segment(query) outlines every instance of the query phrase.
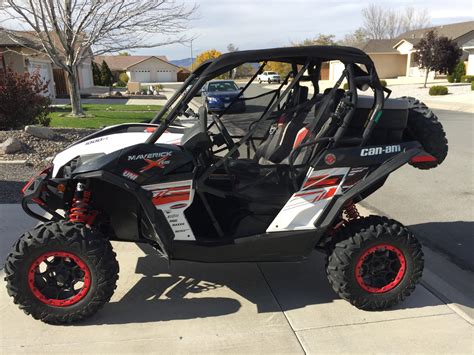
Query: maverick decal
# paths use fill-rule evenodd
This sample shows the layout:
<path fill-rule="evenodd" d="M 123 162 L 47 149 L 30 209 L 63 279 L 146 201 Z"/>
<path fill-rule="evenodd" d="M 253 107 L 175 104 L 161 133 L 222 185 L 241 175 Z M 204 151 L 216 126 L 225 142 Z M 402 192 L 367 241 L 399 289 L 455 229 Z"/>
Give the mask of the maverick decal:
<path fill-rule="evenodd" d="M 167 151 L 163 152 L 158 152 L 142 154 L 130 155 L 128 156 L 127 160 L 130 161 L 144 160 L 148 159 L 150 160 L 158 158 L 167 157 L 171 157 L 171 156 L 173 152 L 171 151 Z"/>

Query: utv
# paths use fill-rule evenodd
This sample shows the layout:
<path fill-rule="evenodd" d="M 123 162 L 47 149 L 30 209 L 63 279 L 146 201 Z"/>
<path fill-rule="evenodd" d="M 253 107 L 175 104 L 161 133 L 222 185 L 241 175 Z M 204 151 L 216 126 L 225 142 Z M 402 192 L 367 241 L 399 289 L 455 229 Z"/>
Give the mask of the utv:
<path fill-rule="evenodd" d="M 442 126 L 428 108 L 413 98 L 390 99 L 390 90 L 382 87 L 371 59 L 359 49 L 336 46 L 310 46 L 233 52 L 205 62 L 197 68 L 150 123 L 112 126 L 90 135 L 56 155 L 51 165 L 24 186 L 23 210 L 43 223 L 20 237 L 7 259 L 5 268 L 8 293 L 27 314 L 50 324 L 69 323 L 89 317 L 110 300 L 116 286 L 119 268 L 110 240 L 151 244 L 165 259 L 204 262 L 292 262 L 305 260 L 315 248 L 327 254 L 326 276 L 335 292 L 358 308 L 366 310 L 383 310 L 405 299 L 414 289 L 422 274 L 423 256 L 420 244 L 409 230 L 397 221 L 381 216 L 360 217 L 355 205 L 383 186 L 389 174 L 407 163 L 421 169 L 429 169 L 441 163 L 447 155 L 447 143 Z M 253 63 L 256 72 L 223 112 L 211 116 L 202 105 L 194 112 L 191 108 L 196 93 L 210 80 L 223 76 L 245 63 Z M 224 117 L 239 100 L 262 100 L 267 102 L 256 116 L 237 134 L 229 127 L 238 119 Z M 263 86 L 251 85 L 269 61 L 288 63 L 289 71 L 277 86 L 251 96 L 247 92 Z M 333 87 L 320 90 L 322 66 L 333 59 L 343 62 L 343 69 Z M 184 118 L 195 123 L 189 127 L 183 126 Z M 245 115 L 251 115 L 256 105 L 250 105 Z M 32 206 L 43 209 L 46 213 L 38 213 Z M 347 81 L 348 91 L 340 88 Z"/>

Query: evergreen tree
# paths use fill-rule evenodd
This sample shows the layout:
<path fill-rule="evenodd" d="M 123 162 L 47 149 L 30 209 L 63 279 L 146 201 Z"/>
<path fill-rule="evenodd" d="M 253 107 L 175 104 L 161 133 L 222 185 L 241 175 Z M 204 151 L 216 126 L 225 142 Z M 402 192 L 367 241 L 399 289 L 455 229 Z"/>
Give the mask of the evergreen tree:
<path fill-rule="evenodd" d="M 93 62 L 92 63 L 92 67 L 93 79 L 94 85 L 99 86 L 103 85 L 102 84 L 101 75 L 101 71 L 97 63 Z"/>
<path fill-rule="evenodd" d="M 101 65 L 100 75 L 101 77 L 101 81 L 102 85 L 107 86 L 111 86 L 113 82 L 113 76 L 111 71 L 109 67 L 105 61 L 103 61 Z"/>

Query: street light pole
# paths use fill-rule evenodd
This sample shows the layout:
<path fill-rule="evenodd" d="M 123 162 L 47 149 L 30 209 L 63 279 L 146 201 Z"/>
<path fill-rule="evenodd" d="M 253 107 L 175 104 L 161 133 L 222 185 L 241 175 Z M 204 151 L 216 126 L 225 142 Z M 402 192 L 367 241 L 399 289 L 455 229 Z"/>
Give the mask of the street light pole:
<path fill-rule="evenodd" d="M 194 38 L 190 40 L 190 44 L 191 58 L 192 63 L 191 64 L 191 71 L 193 71 L 193 65 L 194 61 L 193 56 L 193 42 Z"/>

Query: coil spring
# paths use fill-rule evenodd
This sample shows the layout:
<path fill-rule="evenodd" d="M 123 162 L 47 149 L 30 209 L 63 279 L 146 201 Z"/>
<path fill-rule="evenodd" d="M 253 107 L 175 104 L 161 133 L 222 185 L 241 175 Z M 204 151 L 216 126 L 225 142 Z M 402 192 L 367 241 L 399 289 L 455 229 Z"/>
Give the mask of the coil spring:
<path fill-rule="evenodd" d="M 352 203 L 346 207 L 344 211 L 344 213 L 347 219 L 350 221 L 360 218 L 360 214 L 357 209 L 356 205 L 353 203 Z"/>
<path fill-rule="evenodd" d="M 91 194 L 90 191 L 82 191 L 82 197 L 76 196 L 80 194 L 78 192 L 73 199 L 72 206 L 69 215 L 69 219 L 71 222 L 78 223 L 90 224 L 91 220 L 91 216 L 89 213 L 89 203 Z"/>

